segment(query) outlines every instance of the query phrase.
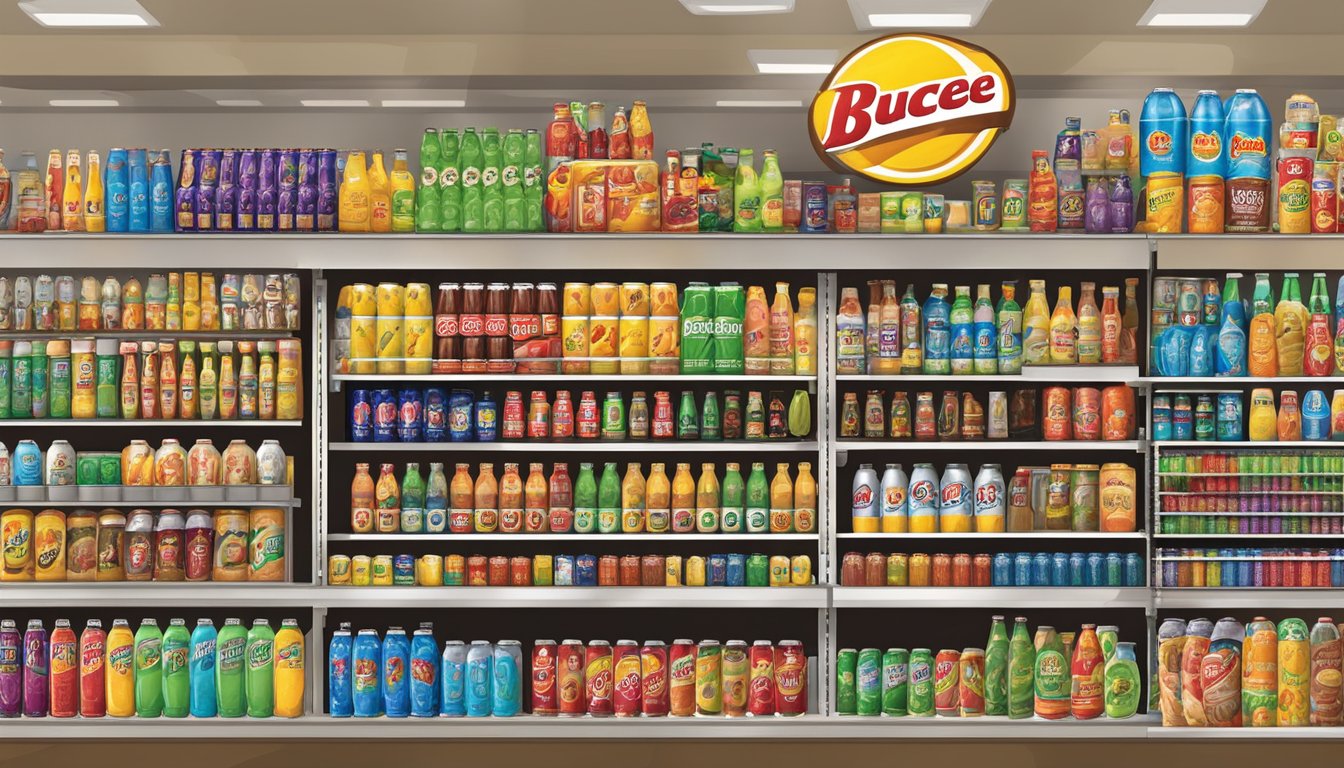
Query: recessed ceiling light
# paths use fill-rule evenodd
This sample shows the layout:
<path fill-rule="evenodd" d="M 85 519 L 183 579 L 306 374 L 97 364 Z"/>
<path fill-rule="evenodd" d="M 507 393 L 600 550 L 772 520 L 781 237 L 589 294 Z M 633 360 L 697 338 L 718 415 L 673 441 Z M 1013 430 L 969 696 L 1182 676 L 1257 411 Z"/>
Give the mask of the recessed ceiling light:
<path fill-rule="evenodd" d="M 120 105 L 119 101 L 115 99 L 53 99 L 49 101 L 49 105 L 53 107 L 116 107 Z"/>
<path fill-rule="evenodd" d="M 681 4 L 691 13 L 697 15 L 746 15 L 788 13 L 794 10 L 795 0 L 776 0 L 772 2 L 762 2 L 762 0 L 711 0 L 707 2 L 703 0 L 680 0 Z"/>
<path fill-rule="evenodd" d="M 750 49 L 747 56 L 759 74 L 826 74 L 830 72 L 838 58 L 838 51 L 818 49 Z"/>
<path fill-rule="evenodd" d="M 370 101 L 363 99 L 305 99 L 300 101 L 303 107 L 328 108 L 347 108 L 370 107 Z"/>
<path fill-rule="evenodd" d="M 99 27 L 112 28 L 159 27 L 157 19 L 135 0 L 30 0 L 18 3 L 20 9 L 44 27 Z"/>
<path fill-rule="evenodd" d="M 802 108 L 802 100 L 717 100 L 716 106 L 722 108 Z"/>
<path fill-rule="evenodd" d="M 884 28 L 967 28 L 976 26 L 992 0 L 941 0 L 936 4 L 923 0 L 849 0 L 850 9 L 856 25 L 861 30 Z"/>
<path fill-rule="evenodd" d="M 465 101 L 452 99 L 436 100 L 396 99 L 386 99 L 381 101 L 381 106 L 385 108 L 460 108 L 465 106 Z"/>
<path fill-rule="evenodd" d="M 1266 0 L 1154 0 L 1139 20 L 1136 26 L 1163 27 L 1237 27 L 1246 26 L 1253 22 L 1264 8 Z"/>
<path fill-rule="evenodd" d="M 260 107 L 264 106 L 262 101 L 254 99 L 218 99 L 215 103 L 221 107 L 237 107 L 241 108 L 252 107 Z"/>

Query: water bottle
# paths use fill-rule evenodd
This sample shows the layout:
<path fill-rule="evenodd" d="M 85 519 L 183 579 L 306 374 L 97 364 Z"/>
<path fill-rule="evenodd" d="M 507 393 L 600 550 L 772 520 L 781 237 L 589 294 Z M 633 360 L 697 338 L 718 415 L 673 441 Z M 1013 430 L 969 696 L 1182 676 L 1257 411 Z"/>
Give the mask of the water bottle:
<path fill-rule="evenodd" d="M 216 647 L 217 633 L 212 621 L 206 617 L 197 620 L 197 625 L 191 634 L 189 667 L 190 687 L 190 703 L 189 708 L 191 716 L 199 718 L 215 717 L 217 713 L 217 704 L 215 680 Z"/>
<path fill-rule="evenodd" d="M 438 678 L 438 653 L 431 623 L 424 622 L 415 630 L 410 647 L 410 696 L 412 717 L 435 717 L 439 712 L 438 702 L 439 691 Z"/>
<path fill-rule="evenodd" d="M 489 641 L 473 641 L 467 654 L 466 665 L 466 714 L 470 717 L 483 717 L 491 715 L 493 671 L 493 651 Z"/>
<path fill-rule="evenodd" d="M 391 718 L 406 718 L 410 713 L 410 687 L 407 677 L 407 671 L 410 664 L 410 644 L 405 632 L 401 627 L 392 627 L 387 631 L 382 648 L 382 683 L 385 714 Z"/>
<path fill-rule="evenodd" d="M 466 693 L 465 689 L 466 673 L 467 649 L 462 641 L 454 640 L 446 642 L 441 659 L 440 673 L 441 697 L 441 715 L 447 717 L 461 717 L 466 715 Z"/>
<path fill-rule="evenodd" d="M 333 717 L 351 717 L 353 713 L 352 690 L 352 653 L 353 639 L 351 633 L 351 626 L 349 622 L 342 622 L 332 638 L 328 652 L 328 714 Z"/>
<path fill-rule="evenodd" d="M 361 629 L 353 643 L 351 656 L 353 673 L 352 684 L 352 695 L 353 713 L 355 717 L 376 717 L 382 714 L 383 698 L 381 691 L 381 673 L 382 669 L 381 646 L 376 629 Z"/>
<path fill-rule="evenodd" d="M 129 149 L 128 154 L 129 180 L 128 186 L 129 192 L 129 211 L 128 232 L 146 232 L 150 230 L 150 184 L 147 154 L 145 149 Z M 109 187 L 109 205 L 115 200 Z M 109 207 L 109 232 L 111 229 L 111 211 Z"/>

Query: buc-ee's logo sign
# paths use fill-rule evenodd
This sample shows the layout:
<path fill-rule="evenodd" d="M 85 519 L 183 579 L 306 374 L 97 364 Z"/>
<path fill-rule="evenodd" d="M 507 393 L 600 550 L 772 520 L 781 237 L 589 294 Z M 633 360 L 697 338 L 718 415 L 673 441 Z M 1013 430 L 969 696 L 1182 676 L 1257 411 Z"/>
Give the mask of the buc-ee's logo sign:
<path fill-rule="evenodd" d="M 827 77 L 809 109 L 809 130 L 814 147 L 826 163 L 841 173 L 856 173 L 880 182 L 905 186 L 928 185 L 951 179 L 971 168 L 1010 124 L 1016 104 L 1011 76 L 1001 61 L 983 48 L 956 39 L 935 35 L 910 33 L 890 35 L 867 43 L 846 56 Z"/>

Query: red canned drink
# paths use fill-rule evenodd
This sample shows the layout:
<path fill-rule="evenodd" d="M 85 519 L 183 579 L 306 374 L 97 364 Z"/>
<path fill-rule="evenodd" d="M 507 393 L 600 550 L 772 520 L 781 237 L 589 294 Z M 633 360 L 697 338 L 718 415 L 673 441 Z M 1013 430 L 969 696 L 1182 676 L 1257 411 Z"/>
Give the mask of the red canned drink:
<path fill-rule="evenodd" d="M 754 642 L 749 654 L 748 713 L 754 716 L 766 716 L 776 714 L 776 694 L 774 660 L 774 650 L 769 640 L 759 640 Z"/>
<path fill-rule="evenodd" d="M 91 619 L 87 623 L 79 641 L 79 659 L 80 715 L 86 718 L 103 717 L 106 713 L 105 664 L 106 648 L 106 635 L 99 620 Z"/>
<path fill-rule="evenodd" d="M 787 716 L 805 715 L 807 707 L 807 671 L 808 663 L 802 643 L 796 640 L 782 640 L 774 649 L 774 670 L 776 697 L 775 705 L 777 714 Z"/>
<path fill-rule="evenodd" d="M 689 639 L 676 639 L 673 644 L 668 658 L 670 714 L 676 717 L 689 717 L 695 714 L 695 673 L 696 645 Z"/>
<path fill-rule="evenodd" d="M 1043 439 L 1047 441 L 1072 440 L 1071 393 L 1067 387 L 1046 387 L 1043 392 L 1042 423 L 1042 429 Z"/>
<path fill-rule="evenodd" d="M 73 718 L 78 714 L 80 695 L 80 670 L 81 664 L 78 640 L 67 619 L 58 619 L 50 637 L 50 658 L 49 667 L 50 695 L 49 704 L 51 716 L 58 718 Z"/>
<path fill-rule="evenodd" d="M 488 561 L 486 557 L 481 555 L 472 555 L 467 558 L 466 565 L 466 577 L 465 582 L 466 586 L 485 586 L 489 584 L 487 575 Z"/>
<path fill-rule="evenodd" d="M 637 717 L 641 714 L 642 704 L 642 691 L 641 682 L 642 662 L 640 648 L 635 640 L 619 640 L 613 653 L 613 710 L 616 717 Z"/>
<path fill-rule="evenodd" d="M 559 711 L 559 700 L 557 680 L 557 649 L 555 641 L 543 639 L 535 641 L 532 656 L 532 714 L 540 716 L 556 716 Z"/>
<path fill-rule="evenodd" d="M 936 713 L 943 716 L 956 716 L 959 710 L 960 698 L 960 654 L 957 650 L 944 649 L 939 651 L 935 658 L 934 681 L 934 703 Z"/>
<path fill-rule="evenodd" d="M 669 707 L 668 655 L 666 646 L 661 640 L 646 641 L 640 652 L 641 696 L 641 706 L 644 717 L 662 717 L 668 715 Z"/>
<path fill-rule="evenodd" d="M 586 663 L 586 655 L 583 643 L 575 639 L 566 639 L 561 644 L 557 653 L 557 687 L 559 695 L 559 712 L 562 717 L 578 717 L 584 715 L 587 706 L 584 676 Z"/>
<path fill-rule="evenodd" d="M 511 586 L 532 586 L 532 558 L 527 556 L 515 556 L 510 559 L 510 582 Z"/>
<path fill-rule="evenodd" d="M 610 717 L 613 713 L 613 655 L 611 645 L 606 640 L 592 640 L 587 648 L 584 678 L 588 714 L 594 717 Z"/>
<path fill-rule="evenodd" d="M 488 558 L 488 579 L 487 584 L 490 586 L 508 586 L 510 583 L 510 558 L 506 556 L 492 556 Z"/>
<path fill-rule="evenodd" d="M 1337 163 L 1319 162 L 1315 164 L 1311 185 L 1311 233 L 1334 233 L 1338 231 L 1338 218 L 1339 204 L 1337 192 Z"/>

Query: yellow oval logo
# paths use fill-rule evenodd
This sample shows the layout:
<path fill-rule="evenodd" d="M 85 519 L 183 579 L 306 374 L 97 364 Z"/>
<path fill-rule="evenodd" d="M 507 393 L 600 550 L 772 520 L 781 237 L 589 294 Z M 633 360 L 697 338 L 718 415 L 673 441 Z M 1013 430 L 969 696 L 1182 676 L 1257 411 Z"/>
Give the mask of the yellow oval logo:
<path fill-rule="evenodd" d="M 1010 124 L 1016 104 L 1011 76 L 1001 61 L 983 48 L 952 38 L 932 34 L 900 33 L 876 39 L 851 52 L 832 70 L 811 104 L 808 127 L 815 150 L 829 166 L 841 173 L 855 173 L 880 182 L 904 186 L 930 185 L 956 177 L 973 166 Z"/>

